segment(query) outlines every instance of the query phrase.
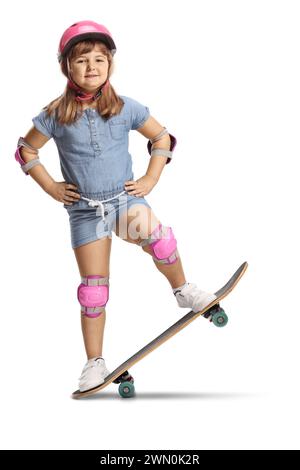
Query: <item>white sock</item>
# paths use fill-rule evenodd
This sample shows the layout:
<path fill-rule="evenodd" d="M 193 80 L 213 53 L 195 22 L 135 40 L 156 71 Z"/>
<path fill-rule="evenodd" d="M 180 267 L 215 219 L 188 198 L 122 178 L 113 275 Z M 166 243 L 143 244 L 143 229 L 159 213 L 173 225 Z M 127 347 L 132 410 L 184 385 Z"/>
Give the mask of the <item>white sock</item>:
<path fill-rule="evenodd" d="M 173 289 L 173 292 L 174 294 L 178 291 L 182 289 L 190 283 L 187 282 L 181 286 L 178 287 Z"/>
<path fill-rule="evenodd" d="M 103 357 L 101 356 L 98 356 L 94 357 L 88 360 L 88 362 L 92 362 L 97 360 L 98 359 L 103 359 Z"/>

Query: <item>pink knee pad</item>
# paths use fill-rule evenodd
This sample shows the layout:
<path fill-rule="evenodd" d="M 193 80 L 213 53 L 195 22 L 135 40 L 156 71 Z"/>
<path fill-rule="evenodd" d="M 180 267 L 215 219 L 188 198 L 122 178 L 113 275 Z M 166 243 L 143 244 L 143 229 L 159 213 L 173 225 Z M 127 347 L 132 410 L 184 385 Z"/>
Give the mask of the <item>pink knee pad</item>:
<path fill-rule="evenodd" d="M 149 238 L 146 244 L 149 243 L 154 260 L 161 263 L 166 264 L 172 264 L 176 262 L 178 258 L 177 246 L 177 242 L 175 238 L 171 227 L 165 227 L 160 224 L 152 233 Z"/>
<path fill-rule="evenodd" d="M 109 297 L 109 284 L 108 277 L 104 277 L 99 275 L 90 275 L 81 278 L 82 281 L 78 288 L 77 293 L 77 297 L 79 302 L 81 306 L 81 313 L 86 316 L 92 318 L 98 317 L 104 310 L 104 308 L 108 301 Z"/>

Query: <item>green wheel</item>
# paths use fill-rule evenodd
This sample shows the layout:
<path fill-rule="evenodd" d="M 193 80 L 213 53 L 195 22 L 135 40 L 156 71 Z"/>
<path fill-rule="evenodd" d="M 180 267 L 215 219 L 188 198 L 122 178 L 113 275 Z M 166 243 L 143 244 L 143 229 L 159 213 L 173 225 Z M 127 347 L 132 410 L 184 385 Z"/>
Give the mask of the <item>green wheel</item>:
<path fill-rule="evenodd" d="M 135 388 L 133 383 L 125 381 L 125 382 L 120 383 L 119 388 L 119 393 L 121 397 L 125 398 L 129 398 L 135 395 Z"/>
<path fill-rule="evenodd" d="M 228 322 L 228 318 L 225 312 L 221 307 L 214 315 L 213 313 L 212 320 L 213 324 L 218 327 L 225 327 Z"/>

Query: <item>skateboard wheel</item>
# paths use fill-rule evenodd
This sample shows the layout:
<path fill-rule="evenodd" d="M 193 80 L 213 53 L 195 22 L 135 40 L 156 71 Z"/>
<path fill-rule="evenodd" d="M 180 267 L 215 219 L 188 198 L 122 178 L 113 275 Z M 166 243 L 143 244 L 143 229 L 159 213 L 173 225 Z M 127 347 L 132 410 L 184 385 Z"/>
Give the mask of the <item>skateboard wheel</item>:
<path fill-rule="evenodd" d="M 225 312 L 221 307 L 217 312 L 212 315 L 212 321 L 215 326 L 220 327 L 225 327 L 228 322 L 228 317 Z"/>
<path fill-rule="evenodd" d="M 125 382 L 127 381 L 120 383 L 119 388 L 119 393 L 121 397 L 125 398 L 129 398 L 133 396 L 134 396 L 135 390 L 135 388 L 132 382 Z"/>

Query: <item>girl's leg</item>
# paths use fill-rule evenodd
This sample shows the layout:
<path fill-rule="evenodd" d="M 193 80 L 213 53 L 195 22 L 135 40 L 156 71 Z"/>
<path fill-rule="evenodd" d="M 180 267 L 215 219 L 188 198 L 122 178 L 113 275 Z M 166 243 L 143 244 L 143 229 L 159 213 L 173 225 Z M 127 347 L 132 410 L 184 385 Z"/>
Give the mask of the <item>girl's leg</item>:
<path fill-rule="evenodd" d="M 148 237 L 160 223 L 160 222 L 150 208 L 141 204 L 135 204 L 128 209 L 127 213 L 121 216 L 118 226 L 116 228 L 116 234 L 128 242 L 137 244 Z M 186 283 L 185 277 L 182 264 L 180 257 L 179 256 L 175 263 L 170 265 L 159 263 L 154 260 L 154 262 L 158 270 L 167 278 L 173 289 L 181 286 Z M 142 249 L 146 252 L 152 255 L 149 245 L 145 245 Z"/>
<path fill-rule="evenodd" d="M 106 237 L 96 241 L 86 244 L 74 249 L 75 255 L 80 273 L 81 276 L 94 275 L 101 275 L 107 277 L 109 276 L 109 265 L 111 246 L 111 237 Z M 103 338 L 106 312 L 105 311 L 99 316 L 95 318 L 90 318 L 81 314 L 81 324 L 85 348 L 88 360 L 89 359 L 102 355 Z"/>
<path fill-rule="evenodd" d="M 159 263 L 154 260 L 154 262 L 157 268 L 168 280 L 172 288 L 174 289 L 179 287 L 186 283 L 186 279 L 184 273 L 180 256 L 179 255 L 177 261 L 170 265 Z M 152 254 L 149 246 L 145 246 L 141 248 L 152 256 Z"/>
<path fill-rule="evenodd" d="M 178 259 L 172 264 L 164 264 L 154 261 L 157 268 L 168 280 L 171 285 L 177 292 L 174 291 L 179 307 L 186 308 L 192 308 L 193 312 L 198 312 L 207 306 L 216 298 L 215 294 L 210 293 L 200 290 L 196 284 L 186 283 L 186 281 L 180 257 L 178 255 Z M 128 209 L 119 227 L 119 231 L 115 233 L 127 241 L 133 243 L 139 243 L 149 237 L 160 223 L 151 209 L 144 205 L 140 205 L 135 204 Z M 144 251 L 152 255 L 149 245 L 145 245 L 143 248 Z M 126 236 L 124 236 L 124 231 Z"/>

